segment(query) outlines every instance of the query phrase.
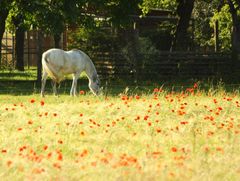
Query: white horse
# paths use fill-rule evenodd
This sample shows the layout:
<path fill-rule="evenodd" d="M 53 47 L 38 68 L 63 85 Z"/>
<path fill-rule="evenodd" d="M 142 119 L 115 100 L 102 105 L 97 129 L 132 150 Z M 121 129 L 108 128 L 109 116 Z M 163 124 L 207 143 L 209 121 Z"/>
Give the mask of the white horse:
<path fill-rule="evenodd" d="M 99 93 L 100 87 L 100 82 L 94 65 L 89 56 L 80 50 L 74 50 L 66 51 L 59 49 L 50 49 L 42 54 L 42 66 L 43 70 L 42 79 L 41 96 L 44 97 L 44 91 L 47 77 L 49 76 L 53 81 L 53 91 L 55 95 L 57 94 L 56 85 L 56 84 L 61 82 L 64 78 L 64 76 L 68 74 L 72 74 L 73 78 L 72 86 L 71 88 L 70 95 L 75 96 L 76 96 L 77 81 L 81 73 L 81 72 L 85 71 L 87 76 L 89 80 L 89 87 L 92 92 L 96 95 Z"/>

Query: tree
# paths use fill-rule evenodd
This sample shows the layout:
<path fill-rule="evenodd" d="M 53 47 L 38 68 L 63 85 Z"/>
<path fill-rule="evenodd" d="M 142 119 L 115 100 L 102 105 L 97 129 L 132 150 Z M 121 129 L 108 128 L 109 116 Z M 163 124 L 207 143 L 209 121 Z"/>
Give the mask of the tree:
<path fill-rule="evenodd" d="M 238 54 L 240 53 L 240 1 L 238 0 L 227 0 L 227 2 L 229 6 L 229 12 L 231 13 L 232 19 L 232 24 L 233 22 L 232 29 L 232 57 L 235 62 L 238 58 Z"/>
<path fill-rule="evenodd" d="M 25 29 L 23 25 L 24 19 L 22 14 L 17 14 L 17 15 L 12 17 L 12 21 L 15 27 L 15 51 L 16 65 L 16 69 L 20 71 L 24 71 L 24 39 Z"/>
<path fill-rule="evenodd" d="M 30 2 L 27 0 L 13 0 L 11 6 L 9 13 L 8 20 L 8 29 L 15 33 L 15 53 L 16 65 L 16 69 L 20 71 L 24 71 L 24 39 L 25 31 L 30 29 L 31 24 L 32 14 L 34 11 L 34 3 Z"/>
<path fill-rule="evenodd" d="M 172 44 L 172 50 L 187 50 L 190 40 L 190 36 L 189 38 L 190 33 L 188 32 L 189 24 L 190 22 L 195 0 L 177 0 L 178 3 L 176 12 L 179 17 L 179 18 L 176 29 L 174 38 Z"/>
<path fill-rule="evenodd" d="M 1 0 L 0 3 L 0 42 L 2 42 L 3 35 L 5 31 L 5 28 L 6 20 L 8 16 L 11 2 L 13 1 L 9 0 Z M 2 43 L 0 43 L 0 65 L 1 63 L 2 58 L 1 53 L 2 47 Z"/>

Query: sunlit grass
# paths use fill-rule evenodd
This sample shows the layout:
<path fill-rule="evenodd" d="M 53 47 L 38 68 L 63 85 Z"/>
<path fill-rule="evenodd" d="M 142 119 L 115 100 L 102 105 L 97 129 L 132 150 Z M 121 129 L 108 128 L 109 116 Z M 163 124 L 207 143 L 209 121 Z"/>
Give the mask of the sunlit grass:
<path fill-rule="evenodd" d="M 240 173 L 240 98 L 238 94 L 225 92 L 222 90 L 205 92 L 199 91 L 196 86 L 180 92 L 171 92 L 160 89 L 156 89 L 146 94 L 135 94 L 134 92 L 129 95 L 126 91 L 116 96 L 103 95 L 96 97 L 87 92 L 75 98 L 64 95 L 57 97 L 48 94 L 43 100 L 39 95 L 19 96 L 1 95 L 0 102 L 0 177 L 6 180 L 100 180 L 238 180 Z"/>
<path fill-rule="evenodd" d="M 0 81 L 11 81 L 13 80 L 18 81 L 22 81 L 37 80 L 37 67 L 25 67 L 25 71 L 19 71 L 15 69 L 11 70 L 8 69 L 0 70 Z M 81 76 L 81 78 L 87 78 L 85 73 L 82 73 Z M 72 79 L 72 77 L 73 76 L 69 75 L 64 78 L 68 79 Z"/>

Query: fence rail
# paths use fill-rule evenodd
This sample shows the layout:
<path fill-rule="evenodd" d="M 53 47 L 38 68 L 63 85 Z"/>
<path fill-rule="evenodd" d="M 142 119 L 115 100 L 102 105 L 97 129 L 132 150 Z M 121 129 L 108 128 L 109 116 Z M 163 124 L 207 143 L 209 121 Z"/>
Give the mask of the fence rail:
<path fill-rule="evenodd" d="M 144 62 L 141 57 L 144 57 L 144 55 L 136 55 L 136 62 L 129 61 L 124 55 L 117 53 L 110 53 L 106 52 L 104 53 L 95 53 L 92 58 L 100 75 L 105 78 L 109 77 L 120 78 L 128 78 L 132 77 L 152 79 L 153 78 L 166 78 L 166 79 L 179 77 L 184 78 L 195 78 L 218 77 L 224 76 L 232 72 L 232 67 L 231 53 L 207 53 L 185 52 L 160 52 L 158 56 L 156 57 L 154 62 Z"/>
<path fill-rule="evenodd" d="M 168 52 L 162 51 L 158 53 L 160 54 L 154 56 L 154 61 L 147 61 L 143 58 L 147 56 L 143 54 L 135 55 L 134 60 L 133 60 L 126 55 L 116 52 L 98 52 L 90 53 L 90 56 L 93 60 L 99 74 L 103 78 L 120 78 L 127 79 L 125 78 L 157 79 L 159 78 L 164 79 L 175 79 L 176 77 L 183 78 L 197 78 L 216 77 L 220 77 L 231 74 L 234 67 L 233 66 L 230 53 L 213 53 L 191 52 Z M 36 48 L 27 47 L 29 49 L 25 49 L 24 53 L 26 64 L 32 66 L 36 66 L 37 58 L 37 53 Z M 13 50 L 4 51 L 3 57 L 7 59 L 13 54 Z M 3 63 L 5 62 L 9 60 L 6 60 L 1 62 Z M 12 63 L 14 61 L 11 59 Z"/>

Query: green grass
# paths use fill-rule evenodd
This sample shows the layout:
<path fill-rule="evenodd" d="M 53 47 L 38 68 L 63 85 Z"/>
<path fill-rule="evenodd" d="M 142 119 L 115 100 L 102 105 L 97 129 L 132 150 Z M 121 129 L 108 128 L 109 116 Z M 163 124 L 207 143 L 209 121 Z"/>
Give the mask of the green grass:
<path fill-rule="evenodd" d="M 204 91 L 191 89 L 181 92 L 173 92 L 165 90 L 153 93 L 153 89 L 146 91 L 146 87 L 136 89 L 121 89 L 112 94 L 112 90 L 108 93 L 97 97 L 88 92 L 84 95 L 73 97 L 63 94 L 58 98 L 49 94 L 43 99 L 37 94 L 33 94 L 18 96 L 3 93 L 0 98 L 0 177 L 6 180 L 238 180 L 240 173 L 239 163 L 240 159 L 240 96 L 236 93 L 228 93 L 220 88 Z"/>
<path fill-rule="evenodd" d="M 25 68 L 25 71 L 24 72 L 16 70 L 0 70 L 0 81 L 18 80 L 22 81 L 23 80 L 36 80 L 37 76 L 37 69 L 35 67 L 31 67 L 30 69 Z"/>
<path fill-rule="evenodd" d="M 0 70 L 0 81 L 36 81 L 37 79 L 37 67 L 28 67 L 30 68 L 25 67 L 25 71 L 11 70 L 8 69 Z M 86 79 L 86 74 L 82 72 L 81 77 L 82 78 Z M 71 75 L 67 76 L 66 75 L 66 79 L 71 79 Z"/>

